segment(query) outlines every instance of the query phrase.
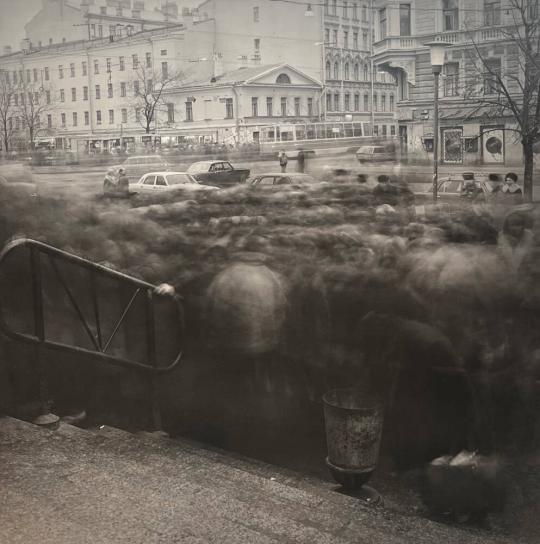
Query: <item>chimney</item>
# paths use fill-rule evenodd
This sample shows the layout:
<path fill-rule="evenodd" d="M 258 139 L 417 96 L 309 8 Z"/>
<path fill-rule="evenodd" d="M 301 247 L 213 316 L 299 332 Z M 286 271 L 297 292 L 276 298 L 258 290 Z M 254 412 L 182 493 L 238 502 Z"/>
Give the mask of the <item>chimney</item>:
<path fill-rule="evenodd" d="M 30 40 L 28 39 L 23 39 L 20 46 L 23 53 L 27 53 L 30 51 L 31 47 Z"/>
<path fill-rule="evenodd" d="M 12 47 L 9 45 L 5 46 L 4 46 L 3 50 L 3 54 L 6 55 L 10 55 L 12 52 Z"/>

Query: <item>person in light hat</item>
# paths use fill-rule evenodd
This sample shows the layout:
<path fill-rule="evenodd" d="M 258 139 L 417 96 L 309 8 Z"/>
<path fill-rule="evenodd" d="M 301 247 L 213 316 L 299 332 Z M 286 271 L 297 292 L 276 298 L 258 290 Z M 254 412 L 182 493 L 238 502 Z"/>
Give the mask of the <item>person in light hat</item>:
<path fill-rule="evenodd" d="M 506 174 L 503 185 L 502 185 L 495 191 L 498 202 L 515 205 L 523 203 L 523 193 L 521 187 L 517 184 L 518 178 L 517 174 L 511 172 Z"/>

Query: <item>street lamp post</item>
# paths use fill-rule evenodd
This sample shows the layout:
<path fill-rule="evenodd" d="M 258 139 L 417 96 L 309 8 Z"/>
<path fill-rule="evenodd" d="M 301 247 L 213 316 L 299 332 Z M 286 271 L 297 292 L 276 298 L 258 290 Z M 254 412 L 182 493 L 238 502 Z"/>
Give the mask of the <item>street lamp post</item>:
<path fill-rule="evenodd" d="M 430 47 L 431 59 L 431 63 L 434 76 L 434 127 L 433 144 L 434 162 L 433 185 L 433 198 L 436 203 L 438 196 L 438 170 L 439 156 L 438 152 L 439 140 L 439 79 L 445 60 L 445 50 L 450 44 L 446 42 L 438 41 L 427 43 L 425 45 Z"/>

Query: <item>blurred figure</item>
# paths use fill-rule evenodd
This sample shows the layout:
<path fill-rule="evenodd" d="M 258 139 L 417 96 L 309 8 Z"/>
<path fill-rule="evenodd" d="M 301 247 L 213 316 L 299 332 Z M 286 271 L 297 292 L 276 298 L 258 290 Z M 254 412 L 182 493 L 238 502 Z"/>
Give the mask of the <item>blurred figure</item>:
<path fill-rule="evenodd" d="M 297 168 L 298 172 L 303 173 L 305 172 L 305 165 L 306 157 L 304 152 L 302 149 L 298 152 L 297 161 Z"/>
<path fill-rule="evenodd" d="M 126 173 L 126 171 L 122 166 L 118 171 L 118 178 L 117 191 L 119 195 L 126 196 L 129 194 L 129 179 Z"/>
<path fill-rule="evenodd" d="M 114 168 L 109 168 L 104 179 L 103 186 L 103 191 L 104 195 L 110 195 L 115 194 L 117 190 L 118 182 Z"/>
<path fill-rule="evenodd" d="M 494 191 L 498 202 L 502 203 L 515 205 L 523 203 L 523 194 L 521 188 L 517 183 L 518 177 L 515 173 L 511 172 L 506 174 L 503 185 L 499 187 Z"/>
<path fill-rule="evenodd" d="M 533 220 L 528 212 L 528 208 L 512 210 L 505 218 L 502 230 L 498 238 L 498 244 L 499 250 L 504 260 L 511 270 L 515 272 L 520 271 L 525 260 L 530 254 L 533 247 L 534 239 L 532 230 L 533 224 Z"/>
<path fill-rule="evenodd" d="M 284 150 L 281 150 L 278 155 L 278 158 L 282 173 L 285 173 L 286 171 L 287 166 L 288 162 L 288 158 Z"/>

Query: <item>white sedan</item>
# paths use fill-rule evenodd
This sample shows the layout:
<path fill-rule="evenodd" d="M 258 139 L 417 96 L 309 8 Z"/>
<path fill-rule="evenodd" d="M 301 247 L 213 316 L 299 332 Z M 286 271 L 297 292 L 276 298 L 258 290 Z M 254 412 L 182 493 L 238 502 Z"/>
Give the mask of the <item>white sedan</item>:
<path fill-rule="evenodd" d="M 219 190 L 219 188 L 211 186 L 203 185 L 196 180 L 192 175 L 184 172 L 151 172 L 142 176 L 137 183 L 132 184 L 130 187 L 137 191 L 144 192 L 161 192 L 182 190 L 183 191 L 210 191 Z"/>

